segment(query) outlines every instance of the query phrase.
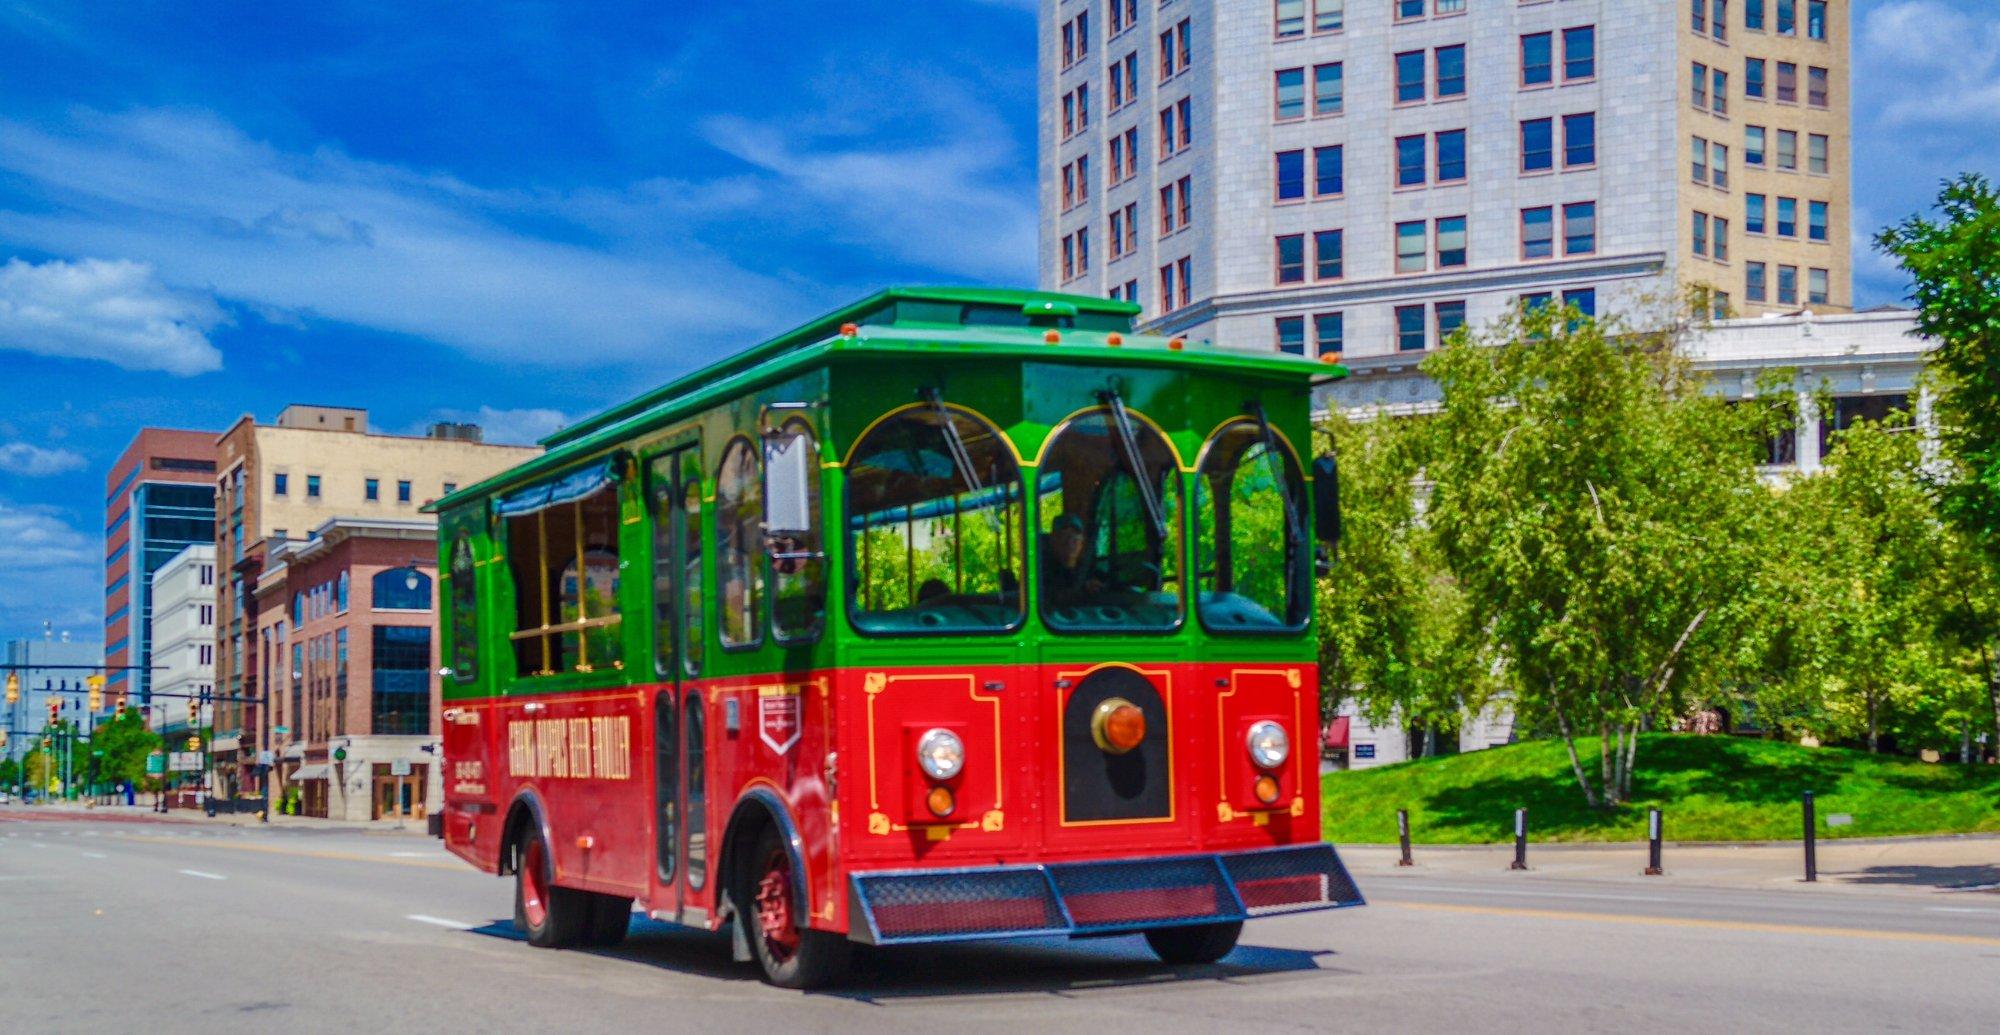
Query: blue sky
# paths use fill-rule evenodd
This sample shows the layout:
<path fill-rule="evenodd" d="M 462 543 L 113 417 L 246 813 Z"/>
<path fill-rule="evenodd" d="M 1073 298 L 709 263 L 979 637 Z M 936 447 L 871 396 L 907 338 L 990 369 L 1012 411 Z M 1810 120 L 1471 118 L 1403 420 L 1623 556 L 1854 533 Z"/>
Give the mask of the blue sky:
<path fill-rule="evenodd" d="M 0 430 L 0 636 L 34 633 L 45 619 L 94 638 L 101 620 L 103 471 L 142 424 L 220 429 L 245 411 L 267 419 L 290 400 L 369 406 L 378 429 L 415 430 L 431 419 L 478 419 L 500 439 L 521 441 L 889 282 L 1031 283 L 1034 276 L 1034 0 L 855 0 L 738 5 L 670 3 L 248 4 L 191 0 L 69 4 L 0 0 Z M 1863 0 L 1856 9 L 1856 225 L 1866 229 L 1921 207 L 1947 173 L 2000 166 L 2000 14 L 1990 0 Z M 1893 269 L 1858 252 L 1862 304 L 1895 301 L 1903 292 Z"/>

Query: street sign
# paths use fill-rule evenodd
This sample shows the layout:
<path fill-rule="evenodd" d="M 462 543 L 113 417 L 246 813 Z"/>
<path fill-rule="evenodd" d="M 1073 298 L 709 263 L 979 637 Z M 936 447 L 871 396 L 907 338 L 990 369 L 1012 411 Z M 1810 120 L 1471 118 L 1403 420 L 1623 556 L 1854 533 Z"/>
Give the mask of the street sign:
<path fill-rule="evenodd" d="M 152 776 L 161 775 L 165 770 L 165 756 L 157 752 L 147 755 L 145 770 L 147 775 Z"/>
<path fill-rule="evenodd" d="M 202 770 L 202 754 L 197 751 L 185 751 L 183 752 L 172 752 L 169 759 L 169 769 L 174 772 L 198 772 Z"/>
<path fill-rule="evenodd" d="M 267 750 L 260 750 L 257 755 L 257 764 L 268 767 L 274 764 L 275 760 L 275 755 L 273 751 Z"/>
<path fill-rule="evenodd" d="M 390 775 L 397 777 L 406 777 L 412 774 L 412 764 L 407 760 L 396 760 L 391 762 Z"/>
<path fill-rule="evenodd" d="M 272 727 L 272 731 L 275 735 L 284 736 L 291 732 L 289 726 L 280 725 Z"/>

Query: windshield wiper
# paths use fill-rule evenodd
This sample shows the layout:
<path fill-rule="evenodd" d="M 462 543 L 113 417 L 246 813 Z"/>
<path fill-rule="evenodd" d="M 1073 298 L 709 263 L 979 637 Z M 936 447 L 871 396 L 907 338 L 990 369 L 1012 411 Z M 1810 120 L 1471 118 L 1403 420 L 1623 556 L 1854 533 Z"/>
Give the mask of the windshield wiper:
<path fill-rule="evenodd" d="M 1163 543 L 1167 537 L 1167 529 L 1160 501 L 1143 462 L 1143 457 L 1128 413 L 1118 391 L 1100 392 L 1100 400 L 1106 403 L 1110 409 L 1127 465 L 1132 474 L 1153 529 Z"/>
<path fill-rule="evenodd" d="M 1256 422 L 1266 453 L 1267 462 L 1275 464 L 1275 474 L 1285 508 L 1287 526 L 1292 543 L 1303 546 L 1306 541 L 1304 525 L 1291 490 L 1292 486 L 1287 478 L 1282 454 L 1279 450 L 1279 443 L 1265 415 L 1261 404 L 1253 402 L 1248 407 L 1249 412 Z"/>
<path fill-rule="evenodd" d="M 984 488 L 972 464 L 966 447 L 949 410 L 942 402 L 941 394 L 935 387 L 928 387 L 923 390 L 923 396 L 937 416 L 941 432 L 956 473 L 964 480 L 970 490 L 975 493 Z"/>

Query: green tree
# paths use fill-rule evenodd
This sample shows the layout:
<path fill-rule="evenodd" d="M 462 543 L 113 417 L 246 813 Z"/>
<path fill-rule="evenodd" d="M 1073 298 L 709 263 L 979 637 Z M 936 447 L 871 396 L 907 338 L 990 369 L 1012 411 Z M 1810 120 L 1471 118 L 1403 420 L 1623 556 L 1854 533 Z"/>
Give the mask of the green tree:
<path fill-rule="evenodd" d="M 1941 438 L 1957 467 L 1945 492 L 1946 513 L 1986 559 L 1989 581 L 2000 568 L 2000 195 L 1981 174 L 1963 174 L 1942 186 L 1934 215 L 1918 214 L 1880 232 L 1876 242 L 1911 278 L 1918 330 L 1939 343 L 1928 370 L 1939 390 L 1936 410 Z M 1995 742 L 2000 744 L 2000 662 L 1985 669 L 1987 700 Z M 1983 648 L 1990 659 L 1999 653 L 1990 634 Z"/>
<path fill-rule="evenodd" d="M 99 752 L 98 783 L 107 787 L 120 782 L 128 782 L 138 786 L 146 777 L 146 760 L 149 755 L 162 749 L 163 739 L 149 729 L 141 711 L 130 710 L 97 725 L 93 730 L 80 773 L 88 773 L 87 752 Z"/>
<path fill-rule="evenodd" d="M 1361 713 L 1373 721 L 1396 719 L 1434 732 L 1457 728 L 1467 710 L 1480 708 L 1489 689 L 1490 655 L 1468 624 L 1464 595 L 1443 561 L 1434 533 L 1421 517 L 1419 485 L 1427 425 L 1422 419 L 1350 421 L 1336 412 L 1320 429 L 1322 450 L 1332 449 L 1341 461 L 1343 537 L 1332 573 L 1318 581 L 1316 603 L 1320 620 L 1323 711 L 1330 715 L 1346 698 L 1355 700 Z"/>
<path fill-rule="evenodd" d="M 1678 711 L 1686 687 L 1702 684 L 1726 639 L 1710 623 L 1741 595 L 1753 569 L 1755 517 L 1768 496 L 1754 466 L 1760 429 L 1754 416 L 1705 393 L 1677 349 L 1674 330 L 1648 332 L 1548 306 L 1516 313 L 1477 336 L 1458 336 L 1423 364 L 1443 393 L 1427 472 L 1435 488 L 1427 518 L 1465 596 L 1469 621 L 1492 639 L 1523 724 L 1557 729 L 1566 743 L 1576 781 L 1589 804 L 1615 805 L 1629 799 L 1640 731 Z M 1597 736 L 1598 776 L 1588 775 L 1576 745 Z"/>
<path fill-rule="evenodd" d="M 19 762 L 12 758 L 0 758 L 0 788 L 10 788 L 21 782 L 22 772 Z"/>

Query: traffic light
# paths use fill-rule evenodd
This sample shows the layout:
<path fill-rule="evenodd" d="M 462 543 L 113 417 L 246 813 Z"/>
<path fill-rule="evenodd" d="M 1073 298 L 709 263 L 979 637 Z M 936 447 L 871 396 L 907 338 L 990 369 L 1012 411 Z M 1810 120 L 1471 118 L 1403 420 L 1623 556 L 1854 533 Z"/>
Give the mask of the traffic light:
<path fill-rule="evenodd" d="M 188 724 L 191 729 L 199 727 L 199 708 L 198 704 L 195 700 L 191 699 L 187 702 L 188 712 Z"/>
<path fill-rule="evenodd" d="M 60 721 L 60 710 L 61 704 L 60 700 L 57 696 L 51 695 L 47 701 L 49 716 L 49 724 L 53 726 Z"/>
<path fill-rule="evenodd" d="M 4 749 L 7 745 L 9 737 L 9 732 L 5 729 L 0 727 L 0 749 Z"/>
<path fill-rule="evenodd" d="M 87 690 L 88 712 L 95 714 L 102 711 L 103 707 L 104 688 L 106 680 L 104 676 L 95 674 L 86 678 Z"/>
<path fill-rule="evenodd" d="M 115 699 L 116 705 L 116 712 L 121 715 L 128 709 L 129 695 L 128 691 L 122 689 Z"/>
<path fill-rule="evenodd" d="M 200 750 L 201 746 L 201 741 L 199 735 L 190 735 L 186 742 L 186 750 L 190 752 L 195 752 Z"/>
<path fill-rule="evenodd" d="M 16 704 L 20 696 L 20 678 L 18 672 L 9 672 L 6 678 L 5 689 L 5 703 L 9 706 Z"/>

